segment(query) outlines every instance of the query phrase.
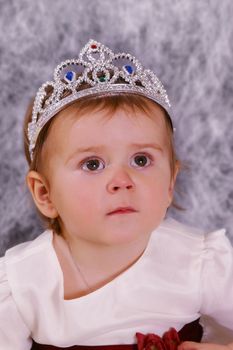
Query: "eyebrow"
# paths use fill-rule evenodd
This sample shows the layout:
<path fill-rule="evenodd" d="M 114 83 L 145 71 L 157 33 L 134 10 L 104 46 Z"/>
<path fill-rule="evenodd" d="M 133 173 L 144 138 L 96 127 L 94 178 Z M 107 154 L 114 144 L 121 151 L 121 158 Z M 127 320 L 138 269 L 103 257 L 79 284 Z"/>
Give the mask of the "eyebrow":
<path fill-rule="evenodd" d="M 75 155 L 81 153 L 95 152 L 99 152 L 104 150 L 109 147 L 107 147 L 104 145 L 100 145 L 96 146 L 82 147 L 77 148 L 71 158 Z M 134 143 L 130 145 L 130 148 L 134 149 L 149 148 L 150 148 L 163 152 L 163 150 L 161 146 L 155 143 Z"/>
<path fill-rule="evenodd" d="M 71 155 L 67 161 L 68 162 L 72 159 L 78 154 L 86 153 L 91 152 L 103 152 L 107 147 L 104 145 L 98 145 L 98 146 L 80 147 L 76 148 L 75 152 Z M 157 151 L 163 152 L 163 151 L 162 147 L 155 143 L 134 143 L 129 146 L 133 149 L 151 148 L 156 150 Z"/>
<path fill-rule="evenodd" d="M 155 143 L 135 143 L 131 145 L 134 148 L 151 148 L 161 151 L 163 151 L 162 147 L 159 145 Z"/>

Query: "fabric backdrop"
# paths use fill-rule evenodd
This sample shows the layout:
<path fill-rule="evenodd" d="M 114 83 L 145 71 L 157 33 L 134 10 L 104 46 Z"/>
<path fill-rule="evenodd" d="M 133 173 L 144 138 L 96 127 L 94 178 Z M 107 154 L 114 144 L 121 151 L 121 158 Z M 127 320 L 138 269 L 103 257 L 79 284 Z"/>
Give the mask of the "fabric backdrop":
<path fill-rule="evenodd" d="M 188 168 L 183 170 L 178 179 L 178 188 L 177 201 L 186 209 L 182 211 L 171 209 L 171 214 L 182 222 L 202 228 L 208 231 L 226 226 L 229 237 L 233 240 L 233 138 L 232 121 L 233 99 L 233 2 L 229 0 L 142 0 L 68 0 L 42 0 L 38 1 L 24 0 L 0 0 L 0 160 L 0 256 L 9 247 L 23 241 L 31 239 L 41 232 L 42 226 L 33 207 L 25 182 L 27 167 L 23 154 L 22 137 L 22 122 L 27 105 L 42 83 L 51 79 L 55 66 L 65 59 L 77 57 L 78 52 L 91 37 L 117 51 L 127 51 L 133 54 L 148 67 L 154 70 L 167 89 L 174 111 L 175 137 L 179 157 Z"/>

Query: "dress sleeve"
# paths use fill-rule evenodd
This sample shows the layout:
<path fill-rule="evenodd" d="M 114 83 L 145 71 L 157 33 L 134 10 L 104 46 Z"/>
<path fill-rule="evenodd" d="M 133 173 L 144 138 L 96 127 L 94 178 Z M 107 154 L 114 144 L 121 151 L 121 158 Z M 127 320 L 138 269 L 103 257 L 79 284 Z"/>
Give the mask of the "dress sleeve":
<path fill-rule="evenodd" d="M 5 262 L 5 258 L 0 258 L 0 349 L 9 350 L 27 350 L 31 349 L 32 341 L 30 337 L 30 333 L 23 321 L 18 311 L 11 292 L 8 282 L 6 273 Z"/>
<path fill-rule="evenodd" d="M 209 316 L 221 325 L 233 331 L 233 248 L 229 240 L 225 234 L 225 230 L 220 230 L 206 235 L 204 244 L 203 259 L 203 266 L 201 280 L 201 313 Z"/>

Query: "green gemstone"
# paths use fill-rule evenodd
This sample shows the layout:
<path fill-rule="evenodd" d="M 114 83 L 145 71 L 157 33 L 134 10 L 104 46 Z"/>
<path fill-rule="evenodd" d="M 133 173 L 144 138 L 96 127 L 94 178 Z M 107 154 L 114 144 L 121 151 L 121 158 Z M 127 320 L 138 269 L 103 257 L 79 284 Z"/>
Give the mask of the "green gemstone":
<path fill-rule="evenodd" d="M 106 80 L 106 76 L 102 75 L 104 76 L 100 76 L 99 79 L 100 82 L 105 82 Z"/>

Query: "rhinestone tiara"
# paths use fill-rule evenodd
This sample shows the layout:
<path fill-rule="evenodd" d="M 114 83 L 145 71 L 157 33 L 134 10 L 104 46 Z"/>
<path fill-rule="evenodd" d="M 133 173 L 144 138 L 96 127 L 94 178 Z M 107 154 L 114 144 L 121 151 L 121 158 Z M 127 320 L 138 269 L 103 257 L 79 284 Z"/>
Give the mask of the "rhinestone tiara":
<path fill-rule="evenodd" d="M 129 94 L 136 94 L 144 96 L 156 102 L 160 105 L 171 115 L 170 104 L 166 91 L 157 76 L 150 69 L 145 69 L 139 61 L 133 56 L 127 53 L 115 53 L 101 43 L 91 39 L 82 49 L 78 59 L 73 59 L 67 60 L 58 65 L 54 72 L 54 81 L 50 81 L 43 84 L 37 92 L 34 103 L 32 113 L 32 119 L 28 126 L 28 130 L 29 148 L 31 160 L 33 159 L 33 153 L 39 133 L 48 121 L 66 106 L 79 99 L 89 96 L 98 96 L 115 95 L 124 93 Z"/>

